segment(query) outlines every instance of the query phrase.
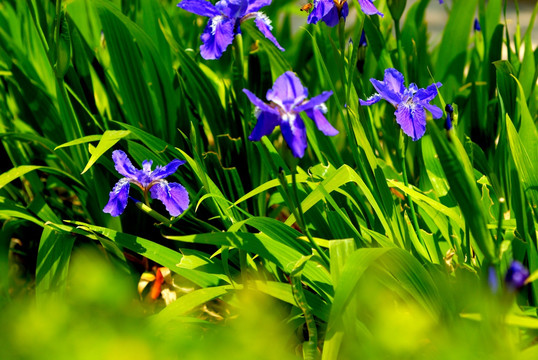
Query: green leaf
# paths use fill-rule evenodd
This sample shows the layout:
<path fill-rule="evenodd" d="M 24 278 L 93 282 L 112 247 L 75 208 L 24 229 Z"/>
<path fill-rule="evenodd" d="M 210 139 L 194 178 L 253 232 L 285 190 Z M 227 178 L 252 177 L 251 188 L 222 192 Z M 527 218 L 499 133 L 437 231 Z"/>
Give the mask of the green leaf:
<path fill-rule="evenodd" d="M 152 241 L 139 237 L 119 232 L 106 228 L 92 225 L 80 222 L 71 222 L 78 225 L 78 229 L 82 230 L 85 235 L 96 235 L 112 241 L 119 246 L 126 248 L 150 259 L 193 282 L 202 287 L 214 286 L 218 284 L 227 278 L 220 273 L 214 274 L 196 270 L 182 264 L 183 256 L 182 254 L 158 244 Z"/>
<path fill-rule="evenodd" d="M 130 134 L 130 131 L 121 130 L 119 131 L 107 130 L 102 136 L 97 146 L 94 150 L 91 157 L 85 167 L 81 174 L 83 174 L 107 151 L 117 143 L 117 142 Z"/>
<path fill-rule="evenodd" d="M 61 295 L 65 289 L 71 253 L 75 238 L 72 234 L 66 233 L 47 226 L 43 230 L 39 245 L 36 269 L 36 295 L 38 299 L 43 299 L 53 294 Z"/>

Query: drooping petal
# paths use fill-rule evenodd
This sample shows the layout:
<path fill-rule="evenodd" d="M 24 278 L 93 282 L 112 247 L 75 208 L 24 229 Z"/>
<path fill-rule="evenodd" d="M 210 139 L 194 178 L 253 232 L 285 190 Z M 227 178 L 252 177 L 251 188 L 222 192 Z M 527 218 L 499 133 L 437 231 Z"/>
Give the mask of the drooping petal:
<path fill-rule="evenodd" d="M 379 81 L 375 79 L 370 79 L 371 82 L 376 90 L 385 100 L 389 101 L 392 105 L 397 106 L 403 99 L 404 91 L 405 93 L 404 79 L 403 75 L 395 69 L 391 68 L 385 70 L 384 78 L 383 82 Z"/>
<path fill-rule="evenodd" d="M 360 6 L 362 11 L 366 14 L 369 15 L 373 15 L 377 14 L 381 16 L 382 17 L 385 15 L 377 10 L 372 1 L 368 0 L 358 0 Z"/>
<path fill-rule="evenodd" d="M 426 127 L 426 117 L 424 108 L 420 105 L 409 106 L 406 104 L 401 104 L 395 112 L 397 122 L 401 127 L 404 133 L 411 137 L 415 141 L 419 139 L 424 135 Z"/>
<path fill-rule="evenodd" d="M 335 6 L 333 0 L 314 0 L 313 9 L 309 15 L 307 19 L 307 24 L 315 24 L 324 18 Z"/>
<path fill-rule="evenodd" d="M 281 131 L 284 138 L 292 152 L 293 155 L 298 158 L 302 158 L 307 147 L 306 129 L 304 123 L 300 117 L 296 115 L 295 119 L 291 119 L 290 121 L 282 121 L 281 126 Z"/>
<path fill-rule="evenodd" d="M 429 104 L 423 104 L 424 108 L 429 111 L 434 119 L 438 119 L 442 117 L 443 116 L 443 112 L 438 106 Z"/>
<path fill-rule="evenodd" d="M 343 5 L 341 11 L 340 16 L 346 19 L 349 13 L 349 6 L 347 0 Z"/>
<path fill-rule="evenodd" d="M 208 1 L 204 0 L 182 0 L 177 6 L 185 10 L 190 12 L 201 16 L 212 17 L 216 16 L 221 15 L 215 6 Z"/>
<path fill-rule="evenodd" d="M 155 170 L 151 173 L 151 179 L 152 181 L 159 180 L 171 175 L 177 171 L 178 167 L 184 164 L 186 162 L 183 160 L 175 159 L 171 161 L 171 162 L 164 166 L 157 166 Z"/>
<path fill-rule="evenodd" d="M 179 215 L 189 207 L 189 198 L 188 193 L 182 185 L 178 183 L 169 183 L 165 180 L 162 180 L 151 187 L 150 192 L 152 198 L 160 200 L 165 206 L 170 215 L 174 217 Z"/>
<path fill-rule="evenodd" d="M 306 102 L 300 105 L 295 107 L 295 112 L 299 113 L 299 112 L 314 108 L 315 107 L 320 105 L 327 101 L 329 98 L 333 93 L 332 91 L 324 91 L 323 93 L 312 98 Z"/>
<path fill-rule="evenodd" d="M 382 99 L 381 95 L 376 93 L 365 100 L 359 99 L 360 105 L 364 106 L 368 106 L 376 103 L 380 100 Z"/>
<path fill-rule="evenodd" d="M 279 50 L 284 51 L 286 50 L 278 43 L 278 42 L 274 36 L 271 32 L 272 28 L 270 19 L 264 14 L 260 12 L 258 12 L 256 16 L 255 23 L 258 28 L 262 34 L 276 46 Z"/>
<path fill-rule="evenodd" d="M 270 135 L 273 131 L 276 126 L 280 125 L 280 119 L 279 115 L 272 113 L 264 111 L 260 111 L 260 112 L 257 118 L 257 122 L 252 132 L 249 137 L 249 140 L 254 141 L 258 141 L 264 136 Z"/>
<path fill-rule="evenodd" d="M 300 104 L 308 95 L 308 91 L 302 84 L 299 78 L 291 71 L 287 71 L 276 79 L 272 89 L 267 90 L 266 99 L 273 102 L 284 108 L 288 113 L 296 105 Z"/>
<path fill-rule="evenodd" d="M 121 178 L 115 185 L 113 189 L 109 194 L 109 200 L 103 209 L 103 212 L 108 213 L 115 217 L 123 213 L 127 205 L 130 185 L 129 179 L 125 178 Z"/>
<path fill-rule="evenodd" d="M 116 171 L 122 175 L 130 179 L 137 179 L 138 174 L 140 171 L 133 166 L 130 160 L 127 155 L 123 151 L 119 150 L 115 150 L 112 154 L 112 158 L 114 162 Z"/>
<path fill-rule="evenodd" d="M 267 104 L 265 103 L 254 94 L 247 89 L 243 89 L 243 91 L 254 105 L 259 108 L 264 112 L 267 112 L 272 113 L 276 115 L 279 115 L 279 111 L 271 107 Z"/>
<path fill-rule="evenodd" d="M 250 13 L 259 11 L 262 8 L 271 4 L 272 0 L 249 0 L 248 2 L 248 6 L 246 10 L 246 13 Z"/>
<path fill-rule="evenodd" d="M 226 49 L 233 41 L 235 35 L 234 32 L 234 20 L 232 20 L 223 16 L 217 16 L 210 19 L 204 31 L 201 36 L 201 39 L 203 43 L 200 47 L 201 55 L 203 58 L 207 60 L 220 58 Z"/>
<path fill-rule="evenodd" d="M 339 133 L 329 122 L 324 115 L 327 111 L 325 104 L 322 104 L 317 106 L 312 109 L 305 110 L 306 115 L 313 120 L 319 130 L 325 135 L 330 136 L 334 136 Z"/>
<path fill-rule="evenodd" d="M 333 6 L 323 17 L 322 19 L 328 27 L 333 27 L 337 25 L 338 25 L 340 17 L 339 14 L 337 6 Z"/>

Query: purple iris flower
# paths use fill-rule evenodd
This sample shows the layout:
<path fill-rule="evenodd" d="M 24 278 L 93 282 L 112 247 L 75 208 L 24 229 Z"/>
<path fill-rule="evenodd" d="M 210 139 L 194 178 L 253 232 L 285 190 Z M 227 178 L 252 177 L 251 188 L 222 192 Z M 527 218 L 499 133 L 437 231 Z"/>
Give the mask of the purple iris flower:
<path fill-rule="evenodd" d="M 478 18 L 476 18 L 475 17 L 474 22 L 473 28 L 475 32 L 477 31 L 481 31 L 481 28 Z"/>
<path fill-rule="evenodd" d="M 339 23 L 339 19 L 342 18 L 345 20 L 349 13 L 349 8 L 347 0 L 314 0 L 312 12 L 308 15 L 307 24 L 315 24 L 321 20 L 326 23 L 328 27 L 333 27 Z M 378 11 L 371 0 L 358 0 L 362 11 L 368 15 L 378 14 L 382 16 L 384 15 Z"/>
<path fill-rule="evenodd" d="M 259 141 L 263 136 L 271 134 L 275 127 L 280 125 L 282 134 L 294 156 L 299 158 L 303 157 L 307 145 L 305 125 L 299 114 L 303 111 L 313 120 L 319 130 L 325 135 L 333 136 L 339 133 L 328 121 L 324 115 L 328 110 L 324 103 L 332 95 L 332 91 L 326 91 L 319 95 L 307 100 L 308 90 L 302 84 L 299 78 L 292 71 L 287 71 L 276 79 L 272 89 L 268 90 L 266 96 L 269 103 L 265 103 L 248 90 L 243 88 L 243 91 L 255 106 L 255 114 L 257 118 L 257 123 L 249 137 L 250 141 Z"/>
<path fill-rule="evenodd" d="M 428 103 L 434 99 L 438 91 L 437 89 L 443 85 L 439 82 L 435 83 L 429 86 L 425 89 L 419 89 L 413 82 L 407 89 L 404 85 L 404 77 L 400 72 L 393 68 L 385 69 L 384 79 L 383 82 L 373 79 L 370 80 L 377 92 L 366 100 L 360 100 L 360 104 L 364 106 L 371 105 L 377 102 L 383 98 L 396 107 L 395 115 L 397 123 L 400 125 L 404 133 L 411 137 L 415 141 L 419 139 L 424 135 L 426 127 L 426 110 L 430 111 L 434 119 L 440 118 L 443 114 L 442 110 L 436 106 Z"/>
<path fill-rule="evenodd" d="M 445 125 L 445 129 L 448 130 L 452 129 L 453 126 L 452 121 L 453 123 L 453 116 L 454 110 L 451 104 L 446 104 L 445 109 L 447 115 Z"/>
<path fill-rule="evenodd" d="M 189 206 L 189 198 L 188 193 L 184 187 L 180 184 L 166 181 L 164 178 L 174 173 L 185 161 L 175 159 L 165 166 L 158 166 L 152 171 L 151 169 L 153 161 L 145 160 L 142 164 L 142 170 L 136 169 L 132 164 L 130 160 L 124 152 L 120 150 L 115 150 L 112 154 L 112 158 L 115 164 L 115 168 L 121 175 L 126 176 L 117 182 L 109 195 L 109 200 L 103 210 L 105 212 L 115 216 L 122 214 L 126 207 L 128 202 L 130 183 L 134 184 L 141 188 L 145 197 L 150 192 L 151 198 L 160 200 L 165 206 L 170 215 L 175 217 L 181 214 Z"/>
<path fill-rule="evenodd" d="M 497 271 L 496 273 L 494 266 L 490 266 L 488 270 L 488 282 L 490 289 L 493 294 L 497 293 L 499 286 L 497 275 Z"/>
<path fill-rule="evenodd" d="M 366 47 L 367 45 L 367 40 L 365 35 L 365 31 L 363 29 L 361 35 L 359 42 L 359 47 Z"/>
<path fill-rule="evenodd" d="M 205 0 L 183 0 L 177 6 L 192 13 L 202 16 L 206 16 L 210 18 L 206 27 L 201 36 L 202 44 L 200 48 L 201 56 L 205 59 L 218 59 L 234 39 L 235 35 L 240 34 L 240 24 L 248 19 L 255 18 L 255 24 L 265 37 L 274 43 L 277 48 L 284 51 L 271 32 L 272 28 L 270 19 L 259 10 L 263 7 L 271 4 L 271 0 L 220 0 L 214 5 Z"/>
<path fill-rule="evenodd" d="M 505 283 L 510 290 L 516 290 L 524 286 L 526 281 L 529 276 L 529 272 L 520 262 L 516 261 L 512 261 L 512 262 L 505 276 Z"/>

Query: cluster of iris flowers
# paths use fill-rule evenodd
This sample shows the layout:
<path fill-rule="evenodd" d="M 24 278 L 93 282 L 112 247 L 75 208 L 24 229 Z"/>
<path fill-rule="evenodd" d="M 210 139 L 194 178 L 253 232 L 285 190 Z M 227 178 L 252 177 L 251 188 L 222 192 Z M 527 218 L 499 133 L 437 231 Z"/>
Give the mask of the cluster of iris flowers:
<path fill-rule="evenodd" d="M 263 136 L 270 135 L 276 127 L 280 126 L 281 132 L 293 155 L 299 158 L 303 157 L 307 147 L 306 130 L 300 113 L 304 112 L 322 133 L 328 136 L 335 136 L 339 132 L 326 119 L 327 108 L 325 102 L 332 96 L 332 91 L 326 91 L 308 100 L 308 91 L 294 72 L 288 71 L 277 78 L 272 88 L 266 94 L 267 104 L 246 88 L 242 90 L 255 106 L 256 124 L 248 139 L 252 141 L 259 141 Z M 200 55 L 205 59 L 218 59 L 241 31 L 240 26 L 246 20 L 253 19 L 260 32 L 280 50 L 284 51 L 272 33 L 271 21 L 259 9 L 271 4 L 271 0 L 220 0 L 215 5 L 205 0 L 182 0 L 177 6 L 199 16 L 208 16 L 209 20 L 201 37 Z M 123 151 L 115 150 L 112 155 L 116 170 L 125 177 L 120 179 L 110 193 L 109 201 L 103 210 L 113 216 L 119 216 L 127 206 L 130 184 L 134 184 L 141 188 L 146 199 L 148 194 L 162 202 L 171 216 L 178 216 L 189 206 L 188 193 L 180 183 L 168 183 L 164 178 L 174 173 L 185 162 L 175 159 L 167 165 L 151 170 L 152 161 L 144 161 L 141 170 L 135 168 Z M 403 75 L 395 69 L 386 69 L 383 81 L 370 79 L 377 93 L 366 100 L 360 100 L 360 104 L 365 106 L 374 104 L 383 98 L 395 107 L 396 120 L 404 132 L 414 140 L 420 139 L 425 134 L 426 120 L 426 110 L 432 113 L 433 118 L 440 118 L 443 113 L 441 109 L 430 103 L 436 96 L 441 83 L 435 83 L 424 89 L 419 89 L 414 83 L 405 88 Z M 314 0 L 312 10 L 307 19 L 308 23 L 315 24 L 321 20 L 329 26 L 336 26 L 342 17 L 344 21 L 349 12 L 347 0 Z M 374 5 L 372 0 L 358 0 L 361 10 L 368 15 L 383 15 Z"/>

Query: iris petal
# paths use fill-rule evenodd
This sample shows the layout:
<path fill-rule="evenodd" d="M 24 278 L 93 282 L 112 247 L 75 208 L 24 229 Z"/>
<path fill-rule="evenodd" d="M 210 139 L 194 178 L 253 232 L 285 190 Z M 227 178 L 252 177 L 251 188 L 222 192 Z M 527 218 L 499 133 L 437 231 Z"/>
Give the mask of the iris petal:
<path fill-rule="evenodd" d="M 333 93 L 332 91 L 324 91 L 323 93 L 312 98 L 306 102 L 300 105 L 295 107 L 295 111 L 298 113 L 309 109 L 313 109 L 313 108 L 326 102 Z"/>
<path fill-rule="evenodd" d="M 423 104 L 424 108 L 429 111 L 434 119 L 438 119 L 442 117 L 443 116 L 443 112 L 440 108 L 435 105 L 427 104 Z"/>
<path fill-rule="evenodd" d="M 258 141 L 264 136 L 270 135 L 273 132 L 274 128 L 280 124 L 280 117 L 272 113 L 264 111 L 261 111 L 258 117 L 256 125 L 253 130 L 249 137 L 249 140 L 254 141 Z"/>
<path fill-rule="evenodd" d="M 160 167 L 158 166 L 151 174 L 151 179 L 152 181 L 156 180 L 159 180 L 171 175 L 176 172 L 179 166 L 184 165 L 185 161 L 177 159 L 175 159 L 171 161 L 171 162 L 164 166 Z"/>
<path fill-rule="evenodd" d="M 373 15 L 377 14 L 381 16 L 383 18 L 384 14 L 378 11 L 378 10 L 375 6 L 372 1 L 368 0 L 358 0 L 360 6 L 362 11 L 366 14 L 369 15 Z"/>
<path fill-rule="evenodd" d="M 271 4 L 272 0 L 249 0 L 249 2 L 248 6 L 246 10 L 246 13 L 250 13 L 259 11 L 262 8 Z"/>
<path fill-rule="evenodd" d="M 422 106 L 418 105 L 411 107 L 406 104 L 401 104 L 395 112 L 397 122 L 401 127 L 404 133 L 411 137 L 415 142 L 419 139 L 424 135 L 426 127 L 426 117 L 424 108 Z"/>
<path fill-rule="evenodd" d="M 284 138 L 292 152 L 293 155 L 298 158 L 302 158 L 307 147 L 306 131 L 304 123 L 301 118 L 297 116 L 294 120 L 290 121 L 283 121 L 281 124 L 281 131 Z"/>
<path fill-rule="evenodd" d="M 278 43 L 278 42 L 274 36 L 271 32 L 272 29 L 271 22 L 267 16 L 260 12 L 259 12 L 256 17 L 255 22 L 256 25 L 262 34 L 276 46 L 279 50 L 284 51 L 286 50 Z"/>
<path fill-rule="evenodd" d="M 306 110 L 305 112 L 309 118 L 313 120 L 319 130 L 325 135 L 330 136 L 334 136 L 339 133 L 329 122 L 324 115 L 319 106 L 312 109 Z"/>
<path fill-rule="evenodd" d="M 296 105 L 301 104 L 308 94 L 307 89 L 302 84 L 299 78 L 291 71 L 287 71 L 276 79 L 272 89 L 268 90 L 267 95 L 266 94 L 267 100 L 272 101 L 289 111 L 291 104 Z M 289 106 L 284 106 L 285 103 Z"/>
<path fill-rule="evenodd" d="M 381 96 L 392 104 L 392 105 L 397 106 L 403 99 L 403 95 L 405 91 L 404 81 L 404 77 L 400 72 L 395 69 L 391 69 L 387 69 L 386 68 L 383 83 L 375 79 L 370 79 L 371 82 L 376 90 Z"/>
<path fill-rule="evenodd" d="M 112 158 L 115 164 L 115 168 L 119 173 L 127 178 L 136 180 L 140 170 L 136 169 L 132 164 L 130 160 L 127 155 L 123 151 L 119 150 L 115 150 L 112 154 Z"/>
<path fill-rule="evenodd" d="M 441 82 L 437 82 L 428 86 L 426 89 L 420 89 L 416 92 L 415 97 L 417 99 L 421 101 L 422 102 L 428 102 L 432 100 L 436 97 L 438 92 L 438 88 L 442 86 Z"/>
<path fill-rule="evenodd" d="M 315 24 L 321 20 L 334 6 L 334 2 L 330 0 L 315 0 L 312 12 L 309 15 L 307 19 L 307 23 L 310 24 Z"/>
<path fill-rule="evenodd" d="M 189 198 L 188 193 L 182 185 L 178 183 L 169 183 L 165 180 L 161 180 L 150 188 L 151 198 L 160 200 L 165 206 L 170 215 L 174 217 L 179 215 L 189 207 Z"/>
<path fill-rule="evenodd" d="M 207 60 L 220 58 L 226 49 L 233 41 L 235 35 L 234 32 L 234 21 L 228 18 L 222 16 L 218 16 L 210 19 L 204 31 L 201 36 L 201 39 L 203 43 L 200 48 L 201 54 L 202 57 Z"/>
<path fill-rule="evenodd" d="M 326 23 L 327 26 L 332 27 L 338 25 L 340 16 L 339 15 L 338 9 L 335 5 L 323 16 L 322 20 Z"/>
<path fill-rule="evenodd" d="M 359 99 L 360 105 L 364 106 L 368 106 L 376 103 L 380 100 L 382 99 L 381 95 L 376 93 L 365 100 Z"/>
<path fill-rule="evenodd" d="M 208 1 L 202 0 L 182 0 L 177 6 L 185 10 L 200 16 L 214 17 L 220 15 L 220 13 L 215 6 Z"/>
<path fill-rule="evenodd" d="M 125 178 L 121 178 L 115 185 L 113 189 L 109 194 L 109 200 L 103 209 L 103 212 L 108 213 L 115 217 L 123 213 L 127 205 L 130 185 L 129 179 Z"/>
<path fill-rule="evenodd" d="M 272 113 L 276 115 L 279 115 L 279 111 L 271 107 L 267 104 L 265 103 L 255 95 L 247 89 L 243 89 L 243 91 L 247 96 L 252 103 L 263 111 L 266 112 Z"/>

